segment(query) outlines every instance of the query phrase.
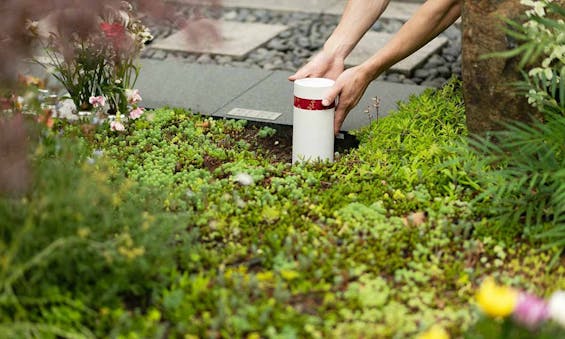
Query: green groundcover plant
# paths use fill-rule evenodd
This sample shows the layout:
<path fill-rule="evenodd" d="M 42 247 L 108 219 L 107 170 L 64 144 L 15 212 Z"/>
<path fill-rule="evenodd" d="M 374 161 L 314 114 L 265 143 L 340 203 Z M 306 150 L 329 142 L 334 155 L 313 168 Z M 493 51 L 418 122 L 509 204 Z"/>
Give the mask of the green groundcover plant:
<path fill-rule="evenodd" d="M 0 245 L 0 337 L 80 338 L 99 337 L 143 338 L 172 337 L 298 338 L 307 337 L 411 337 L 438 326 L 455 337 L 460 336 L 482 316 L 474 298 L 478 287 L 489 275 L 502 284 L 545 298 L 565 286 L 565 265 L 553 263 L 557 249 L 538 250 L 536 242 L 492 231 L 496 222 L 484 216 L 471 202 L 480 190 L 479 178 L 484 168 L 452 161 L 466 136 L 464 109 L 458 82 L 452 82 L 440 90 L 427 92 L 400 105 L 398 112 L 358 132 L 359 148 L 335 158 L 337 162 L 297 165 L 273 162 L 270 154 L 245 140 L 246 121 L 208 119 L 183 110 L 165 108 L 148 112 L 132 123 L 127 131 L 112 131 L 105 125 L 93 127 L 56 121 L 51 130 L 42 129 L 29 151 L 35 177 L 31 190 L 21 197 L 7 196 L 0 197 L 1 240 Z M 469 162 L 477 155 L 469 152 Z"/>
<path fill-rule="evenodd" d="M 179 109 L 163 108 L 130 117 L 127 129 L 116 120 L 95 125 L 57 120 L 48 115 L 28 119 L 33 131 L 26 156 L 34 173 L 29 187 L 0 195 L 0 338 L 219 338 L 409 338 L 555 338 L 565 336 L 565 264 L 563 256 L 563 92 L 563 21 L 544 18 L 564 14 L 561 8 L 545 2 L 528 3 L 533 7 L 527 14 L 531 21 L 513 36 L 527 45 L 510 54 L 526 54 L 524 65 L 542 56 L 541 68 L 532 67 L 523 88 L 544 116 L 544 121 L 532 125 L 512 124 L 497 136 L 498 144 L 470 140 L 465 127 L 464 107 L 458 81 L 454 80 L 439 90 L 430 90 L 399 105 L 399 111 L 356 132 L 360 147 L 336 156 L 336 162 L 293 165 L 277 161 L 268 151 L 250 143 L 247 121 L 216 120 Z M 278 131 L 264 126 L 252 138 L 272 138 Z M 100 110 L 108 98 L 90 93 L 89 101 Z M 131 90 L 124 102 L 135 104 L 142 98 Z M 0 137 L 0 156 L 4 156 L 5 140 Z"/>

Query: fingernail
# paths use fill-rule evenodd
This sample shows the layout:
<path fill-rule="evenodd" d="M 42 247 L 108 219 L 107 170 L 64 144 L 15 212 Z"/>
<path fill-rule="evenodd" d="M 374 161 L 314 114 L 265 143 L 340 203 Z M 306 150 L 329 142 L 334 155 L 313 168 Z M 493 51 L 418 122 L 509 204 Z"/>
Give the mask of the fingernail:
<path fill-rule="evenodd" d="M 322 105 L 325 106 L 329 106 L 329 100 L 325 99 L 322 100 Z"/>

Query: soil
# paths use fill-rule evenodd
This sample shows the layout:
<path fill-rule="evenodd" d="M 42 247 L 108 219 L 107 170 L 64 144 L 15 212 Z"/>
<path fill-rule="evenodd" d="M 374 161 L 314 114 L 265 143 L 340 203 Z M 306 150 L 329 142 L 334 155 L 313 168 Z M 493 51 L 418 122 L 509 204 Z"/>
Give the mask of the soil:
<path fill-rule="evenodd" d="M 257 134 L 264 125 L 260 124 L 248 124 L 244 131 L 239 137 L 250 144 L 252 149 L 253 150 L 261 154 L 267 158 L 271 158 L 276 163 L 282 162 L 287 163 L 291 163 L 292 159 L 292 128 L 290 127 L 269 125 L 269 127 L 276 129 L 276 133 L 270 137 L 258 137 Z"/>
<path fill-rule="evenodd" d="M 282 162 L 287 163 L 292 163 L 292 126 L 255 123 L 249 123 L 240 137 L 250 144 L 252 149 L 266 157 L 271 159 L 276 163 Z M 342 154 L 349 152 L 350 149 L 357 147 L 359 143 L 355 137 L 349 134 L 345 133 L 343 138 L 335 138 L 335 150 Z M 263 126 L 268 126 L 275 129 L 276 133 L 270 137 L 258 137 L 257 134 Z"/>

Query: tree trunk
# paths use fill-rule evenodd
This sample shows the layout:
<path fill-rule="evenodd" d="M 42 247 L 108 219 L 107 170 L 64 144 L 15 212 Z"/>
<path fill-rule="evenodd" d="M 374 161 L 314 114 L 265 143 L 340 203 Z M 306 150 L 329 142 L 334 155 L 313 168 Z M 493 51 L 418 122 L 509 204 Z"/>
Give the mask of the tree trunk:
<path fill-rule="evenodd" d="M 497 58 L 480 59 L 483 54 L 507 50 L 516 47 L 503 31 L 504 22 L 500 19 L 503 17 L 518 21 L 525 11 L 525 7 L 520 4 L 519 0 L 464 0 L 462 18 L 463 22 L 462 51 L 462 64 L 463 90 L 465 102 L 468 129 L 471 133 L 482 134 L 490 130 L 501 129 L 500 122 L 511 120 L 530 121 L 536 111 L 527 102 L 523 95 L 517 95 L 512 83 L 523 79 L 517 67 L 518 62 L 517 58 L 509 59 Z"/>

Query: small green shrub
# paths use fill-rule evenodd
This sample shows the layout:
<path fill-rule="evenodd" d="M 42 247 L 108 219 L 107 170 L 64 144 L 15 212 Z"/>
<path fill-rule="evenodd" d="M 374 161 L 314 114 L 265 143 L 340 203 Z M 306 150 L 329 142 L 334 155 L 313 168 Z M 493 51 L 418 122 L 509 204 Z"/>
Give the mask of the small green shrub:
<path fill-rule="evenodd" d="M 276 133 L 276 129 L 272 128 L 268 126 L 263 126 L 257 133 L 257 137 L 262 138 L 266 138 L 274 136 Z"/>
<path fill-rule="evenodd" d="M 184 230 L 183 219 L 173 215 L 157 215 L 153 204 L 162 199 L 157 191 L 149 192 L 150 200 L 139 194 L 138 187 L 106 163 L 103 156 L 98 154 L 87 159 L 87 149 L 76 139 L 67 140 L 50 135 L 42 137 L 33 154 L 34 181 L 31 191 L 22 198 L 0 197 L 0 259 L 0 333 L 4 337 L 92 337 L 102 335 L 97 327 L 96 314 L 103 308 L 114 309 L 127 308 L 145 311 L 152 302 L 152 293 L 168 281 L 165 267 L 175 267 L 178 261 L 186 261 L 192 250 L 193 234 Z"/>
<path fill-rule="evenodd" d="M 507 33 L 521 44 L 511 51 L 490 55 L 500 57 L 509 57 L 521 55 L 520 66 L 531 68 L 523 81 L 517 87 L 528 97 L 528 101 L 537 108 L 543 117 L 543 121 L 535 120 L 530 124 L 518 122 L 505 122 L 505 131 L 495 132 L 489 137 L 478 138 L 470 143 L 475 149 L 475 157 L 482 158 L 481 165 L 492 169 L 478 178 L 484 190 L 477 200 L 481 202 L 486 214 L 498 220 L 502 228 L 515 229 L 517 225 L 522 225 L 518 233 L 540 238 L 550 246 L 565 247 L 565 145 L 563 141 L 565 134 L 565 84 L 562 80 L 565 73 L 565 37 L 564 8 L 557 4 L 545 1 L 527 3 L 532 8 L 525 12 L 528 19 L 524 26 L 508 20 L 511 29 Z"/>
<path fill-rule="evenodd" d="M 355 200 L 370 204 L 381 199 L 386 207 L 402 215 L 421 209 L 429 205 L 430 200 L 439 195 L 447 195 L 456 200 L 462 195 L 470 195 L 477 187 L 476 181 L 457 162 L 445 167 L 445 163 L 453 159 L 456 153 L 452 150 L 467 133 L 465 122 L 464 106 L 459 82 L 454 80 L 440 90 L 427 92 L 404 103 L 400 103 L 399 110 L 388 117 L 358 132 L 358 137 L 361 142 L 359 149 L 354 151 L 335 167 L 336 177 L 344 174 L 344 179 L 336 180 L 331 190 L 336 192 L 336 197 L 355 193 Z M 329 208 L 338 202 L 328 202 Z M 348 200 L 337 198 L 343 202 Z"/>
<path fill-rule="evenodd" d="M 483 160 L 495 170 L 488 172 L 479 179 L 485 189 L 478 197 L 488 214 L 499 220 L 503 227 L 512 227 L 519 224 L 524 225 L 523 233 L 529 236 L 540 236 L 553 245 L 565 246 L 565 145 L 562 140 L 565 133 L 565 116 L 546 116 L 548 121 L 529 124 L 516 122 L 508 124 L 506 130 L 494 133 L 500 143 L 488 142 L 484 139 L 473 143 L 478 151 L 487 155 Z"/>

